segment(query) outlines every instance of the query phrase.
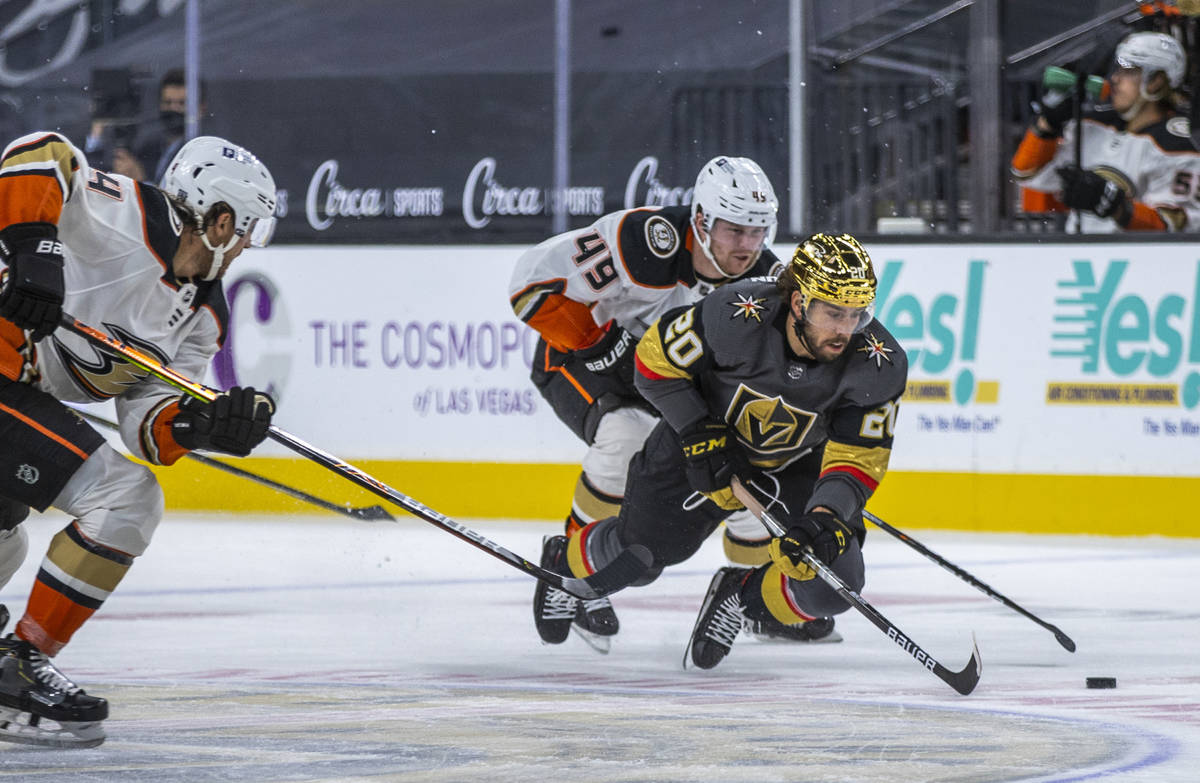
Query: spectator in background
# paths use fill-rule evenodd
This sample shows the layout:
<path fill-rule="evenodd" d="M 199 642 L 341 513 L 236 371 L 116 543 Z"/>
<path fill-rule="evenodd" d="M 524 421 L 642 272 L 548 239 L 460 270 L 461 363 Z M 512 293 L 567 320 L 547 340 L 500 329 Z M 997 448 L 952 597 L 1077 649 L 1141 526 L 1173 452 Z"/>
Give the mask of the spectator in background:
<path fill-rule="evenodd" d="M 1077 129 L 1071 93 L 1049 90 L 1043 97 L 1039 113 L 1012 158 L 1012 174 L 1024 188 L 1023 202 L 1027 212 L 1078 210 L 1068 221 L 1068 229 L 1094 233 L 1109 233 L 1121 230 L 1176 231 L 1200 229 L 1200 153 L 1192 139 L 1189 121 L 1175 112 L 1174 91 L 1183 82 L 1187 58 L 1179 41 L 1167 34 L 1139 31 L 1124 38 L 1115 51 L 1115 65 L 1110 75 L 1111 101 L 1085 113 Z M 1082 134 L 1080 159 L 1076 159 L 1076 134 Z"/>
<path fill-rule="evenodd" d="M 184 69 L 177 68 L 166 71 L 159 84 L 158 127 L 148 130 L 139 140 L 135 151 L 137 160 L 144 172 L 144 176 L 136 179 L 144 179 L 153 184 L 159 184 L 169 163 L 184 142 L 187 98 Z M 202 80 L 200 87 L 199 116 L 203 117 L 206 113 L 207 87 Z"/>

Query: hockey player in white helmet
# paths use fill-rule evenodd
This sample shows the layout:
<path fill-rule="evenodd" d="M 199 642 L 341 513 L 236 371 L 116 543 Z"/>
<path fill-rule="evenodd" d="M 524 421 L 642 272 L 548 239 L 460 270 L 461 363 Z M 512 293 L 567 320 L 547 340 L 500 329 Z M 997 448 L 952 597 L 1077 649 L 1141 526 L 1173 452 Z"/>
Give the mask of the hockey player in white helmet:
<path fill-rule="evenodd" d="M 768 274 L 779 261 L 769 248 L 776 232 L 778 201 L 770 182 L 758 164 L 748 158 L 721 155 L 704 164 L 696 180 L 691 206 L 634 208 L 605 215 L 590 226 L 551 237 L 520 255 L 510 282 L 510 302 L 518 316 L 541 334 L 532 369 L 533 382 L 558 416 L 587 446 L 563 536 L 546 537 L 541 564 L 564 572 L 567 538 L 592 522 L 617 514 L 624 494 L 628 464 L 659 418 L 634 387 L 634 344 L 664 311 L 691 303 L 731 280 Z M 562 643 L 573 628 L 598 649 L 606 649 L 619 624 L 608 598 L 583 603 L 555 588 L 539 585 L 535 592 L 535 624 L 544 643 Z M 746 512 L 726 528 L 726 550 L 738 563 L 765 563 L 769 534 Z M 780 631 L 794 637 L 796 629 L 780 627 Z"/>
<path fill-rule="evenodd" d="M 1076 127 L 1070 96 L 1050 90 L 1041 102 L 1041 111 L 1012 158 L 1012 173 L 1025 190 L 1023 196 L 1026 211 L 1077 210 L 1084 231 L 1097 233 L 1124 230 L 1176 231 L 1197 229 L 1200 223 L 1197 189 L 1200 185 L 1200 151 L 1193 142 L 1189 122 L 1175 111 L 1174 92 L 1182 84 L 1187 64 L 1183 46 L 1169 34 L 1139 31 L 1124 38 L 1115 50 L 1113 68 L 1108 79 L 1109 102 L 1084 113 L 1081 127 Z M 1081 134 L 1080 161 L 1076 161 L 1075 138 Z M 1068 228 L 1076 226 L 1073 214 Z"/>
<path fill-rule="evenodd" d="M 151 464 L 170 465 L 194 448 L 246 456 L 265 438 L 275 406 L 266 394 L 235 386 L 208 403 L 186 396 L 117 357 L 100 353 L 72 332 L 55 332 L 64 311 L 104 330 L 184 374 L 201 377 L 225 336 L 228 316 L 220 278 L 246 246 L 267 239 L 275 205 L 275 187 L 267 168 L 244 148 L 213 136 L 190 140 L 176 156 L 161 188 L 90 168 L 83 154 L 61 134 L 39 131 L 13 141 L 0 157 L 0 350 L 0 588 L 9 582 L 26 555 L 27 537 L 21 525 L 31 507 L 42 511 L 53 505 L 74 520 L 53 538 L 38 572 L 23 615 L 0 643 L 0 740 L 63 747 L 90 747 L 103 742 L 107 702 L 80 689 L 51 662 L 114 590 L 136 558 L 145 551 L 165 508 L 162 492 L 150 469 L 125 457 L 64 404 L 114 400 L 122 438 L 133 455 Z M 0 627 L 9 613 L 0 606 Z"/>
<path fill-rule="evenodd" d="M 778 201 L 769 180 L 759 165 L 749 158 L 720 156 L 708 162 L 700 171 L 693 190 L 691 217 L 697 240 L 705 256 L 720 275 L 728 279 L 736 279 L 745 273 L 746 254 L 713 253 L 713 233 L 719 219 L 729 225 L 765 230 L 762 247 L 769 247 L 774 239 L 777 226 Z"/>

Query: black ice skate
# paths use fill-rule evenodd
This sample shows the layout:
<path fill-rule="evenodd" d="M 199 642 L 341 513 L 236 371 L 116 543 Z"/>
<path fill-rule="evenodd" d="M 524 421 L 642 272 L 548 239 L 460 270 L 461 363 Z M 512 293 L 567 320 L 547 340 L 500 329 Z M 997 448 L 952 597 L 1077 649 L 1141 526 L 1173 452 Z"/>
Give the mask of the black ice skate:
<path fill-rule="evenodd" d="M 752 620 L 747 617 L 743 630 L 754 639 L 763 642 L 833 643 L 842 641 L 843 637 L 834 630 L 834 621 L 833 617 L 816 619 L 791 625 L 783 624 L 771 616 L 763 620 Z"/>
<path fill-rule="evenodd" d="M 49 658 L 28 642 L 10 635 L 0 640 L 0 741 L 65 748 L 87 748 L 99 745 L 106 739 L 101 722 L 108 717 L 108 705 L 105 699 L 88 695 L 58 670 Z M 48 727 L 43 721 L 53 722 Z"/>
<path fill-rule="evenodd" d="M 535 589 L 533 604 L 534 619 L 539 635 L 545 644 L 561 644 L 566 640 L 576 616 L 579 599 L 566 592 L 543 581 L 539 581 Z M 566 576 L 570 575 L 566 560 L 567 538 L 561 535 L 544 537 L 542 555 L 540 565 L 544 568 Z"/>
<path fill-rule="evenodd" d="M 750 569 L 723 567 L 712 578 L 684 657 L 683 666 L 688 669 L 689 661 L 700 669 L 710 669 L 716 666 L 729 652 L 744 623 L 744 609 L 740 594 L 741 587 Z"/>
<path fill-rule="evenodd" d="M 619 630 L 619 621 L 610 600 L 606 596 L 597 599 L 579 600 L 572 628 L 590 647 L 603 654 L 607 654 L 611 648 L 612 639 Z"/>

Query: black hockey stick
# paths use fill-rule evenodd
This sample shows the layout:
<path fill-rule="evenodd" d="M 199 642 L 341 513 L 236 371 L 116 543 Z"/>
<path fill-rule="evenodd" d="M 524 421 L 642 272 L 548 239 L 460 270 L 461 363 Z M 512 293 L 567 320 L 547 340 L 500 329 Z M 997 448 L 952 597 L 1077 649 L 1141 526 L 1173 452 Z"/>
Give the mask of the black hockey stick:
<path fill-rule="evenodd" d="M 961 694 L 966 695 L 971 693 L 979 681 L 982 665 L 977 643 L 973 640 L 973 653 L 963 670 L 955 672 L 946 668 L 903 633 L 855 591 L 849 588 L 841 578 L 819 559 L 807 552 L 802 556 L 805 563 L 815 570 L 819 577 L 920 664 Z M 744 486 L 736 476 L 731 484 L 734 494 L 764 525 L 773 536 L 778 537 L 787 534 L 783 527 Z"/>
<path fill-rule="evenodd" d="M 380 505 L 355 507 L 336 503 L 322 499 L 303 491 L 198 452 L 188 452 L 185 456 L 203 464 L 262 485 L 299 500 L 330 511 L 359 520 L 370 521 L 394 521 L 395 517 Z M 96 414 L 74 407 L 75 412 L 86 420 L 114 431 L 119 431 L 118 424 Z"/>
<path fill-rule="evenodd" d="M 863 516 L 875 525 L 902 541 L 934 562 L 946 569 L 992 598 L 1028 618 L 1053 633 L 1057 641 L 1068 651 L 1075 652 L 1076 643 L 1060 629 L 1036 616 L 963 569 L 943 558 L 906 534 L 868 511 L 864 510 Z"/>
<path fill-rule="evenodd" d="M 638 545 L 627 548 L 614 561 L 590 576 L 581 578 L 564 576 L 545 569 L 517 555 L 457 522 L 392 488 L 334 456 L 300 440 L 272 424 L 267 433 L 271 439 L 362 487 L 402 507 L 417 516 L 516 568 L 582 599 L 594 599 L 624 588 L 643 575 L 652 563 L 651 553 L 646 548 Z M 155 359 L 63 312 L 60 325 L 98 347 L 108 350 L 183 392 L 204 401 L 213 401 L 219 393 L 163 365 Z"/>

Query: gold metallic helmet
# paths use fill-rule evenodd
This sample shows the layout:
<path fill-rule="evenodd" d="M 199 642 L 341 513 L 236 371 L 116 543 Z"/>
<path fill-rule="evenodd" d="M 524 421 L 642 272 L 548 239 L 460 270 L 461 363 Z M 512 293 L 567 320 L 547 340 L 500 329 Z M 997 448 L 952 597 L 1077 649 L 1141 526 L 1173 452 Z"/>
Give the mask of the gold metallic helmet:
<path fill-rule="evenodd" d="M 786 290 L 798 290 L 803 298 L 803 307 L 806 312 L 814 300 L 820 300 L 839 307 L 861 310 L 857 332 L 872 320 L 877 282 L 869 255 L 860 243 L 848 234 L 832 235 L 817 233 L 803 240 L 796 249 L 790 263 L 781 273 L 781 286 Z"/>

